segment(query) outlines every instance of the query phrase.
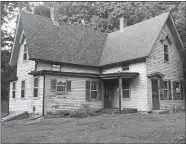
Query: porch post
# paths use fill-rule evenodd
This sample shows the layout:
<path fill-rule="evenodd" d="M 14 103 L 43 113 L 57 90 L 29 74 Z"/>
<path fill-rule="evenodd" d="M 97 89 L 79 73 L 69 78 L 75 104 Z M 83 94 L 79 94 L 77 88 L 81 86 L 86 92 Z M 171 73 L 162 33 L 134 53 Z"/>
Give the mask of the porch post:
<path fill-rule="evenodd" d="M 123 94 L 122 91 L 122 78 L 123 77 L 119 76 L 119 112 L 121 115 L 121 98 Z"/>
<path fill-rule="evenodd" d="M 101 81 L 101 89 L 102 87 L 101 92 L 103 105 L 103 109 L 104 107 L 104 84 L 102 79 Z"/>

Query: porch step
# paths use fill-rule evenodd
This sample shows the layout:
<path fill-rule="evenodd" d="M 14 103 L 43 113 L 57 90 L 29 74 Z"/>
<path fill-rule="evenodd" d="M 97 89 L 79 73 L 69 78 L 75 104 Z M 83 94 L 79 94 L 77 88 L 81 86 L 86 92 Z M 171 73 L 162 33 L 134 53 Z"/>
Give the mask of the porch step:
<path fill-rule="evenodd" d="M 169 110 L 163 109 L 161 110 L 152 110 L 152 112 L 150 113 L 157 115 L 165 114 L 169 114 Z"/>
<path fill-rule="evenodd" d="M 121 110 L 122 114 L 131 113 L 137 113 L 137 109 L 131 108 L 123 108 L 122 112 Z"/>

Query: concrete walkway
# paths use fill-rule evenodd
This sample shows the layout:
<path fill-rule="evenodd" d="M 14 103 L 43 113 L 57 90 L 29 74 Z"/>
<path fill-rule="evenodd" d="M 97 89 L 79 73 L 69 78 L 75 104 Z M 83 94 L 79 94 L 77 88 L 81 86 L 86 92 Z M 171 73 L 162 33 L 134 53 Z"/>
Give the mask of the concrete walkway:
<path fill-rule="evenodd" d="M 18 112 L 12 113 L 5 117 L 1 118 L 1 122 L 4 122 L 9 121 L 24 115 L 27 115 L 29 113 L 26 111 L 22 111 L 24 112 Z"/>

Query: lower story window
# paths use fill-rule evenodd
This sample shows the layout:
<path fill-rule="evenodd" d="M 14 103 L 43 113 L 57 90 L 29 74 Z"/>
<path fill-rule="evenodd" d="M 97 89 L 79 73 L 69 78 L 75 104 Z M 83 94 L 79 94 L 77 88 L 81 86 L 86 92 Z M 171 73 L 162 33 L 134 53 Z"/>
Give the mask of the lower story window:
<path fill-rule="evenodd" d="M 86 100 L 95 99 L 99 98 L 98 97 L 98 82 L 96 81 L 86 81 Z"/>
<path fill-rule="evenodd" d="M 12 97 L 15 98 L 16 86 L 16 82 L 13 82 L 12 91 Z"/>
<path fill-rule="evenodd" d="M 168 81 L 163 81 L 163 93 L 164 97 L 163 95 L 164 99 L 168 100 L 169 99 L 168 90 Z"/>
<path fill-rule="evenodd" d="M 25 96 L 25 81 L 22 81 L 21 84 L 21 98 L 24 98 Z"/>
<path fill-rule="evenodd" d="M 181 94 L 180 86 L 180 82 L 173 81 L 175 82 L 173 82 L 174 92 L 174 100 L 178 100 L 182 99 Z"/>
<path fill-rule="evenodd" d="M 34 97 L 38 97 L 38 78 L 34 78 Z"/>
<path fill-rule="evenodd" d="M 66 81 L 61 81 L 57 83 L 57 92 L 65 93 L 66 91 Z"/>
<path fill-rule="evenodd" d="M 123 86 L 123 98 L 129 98 L 130 92 L 129 85 L 129 81 L 124 80 L 123 83 L 122 88 Z"/>

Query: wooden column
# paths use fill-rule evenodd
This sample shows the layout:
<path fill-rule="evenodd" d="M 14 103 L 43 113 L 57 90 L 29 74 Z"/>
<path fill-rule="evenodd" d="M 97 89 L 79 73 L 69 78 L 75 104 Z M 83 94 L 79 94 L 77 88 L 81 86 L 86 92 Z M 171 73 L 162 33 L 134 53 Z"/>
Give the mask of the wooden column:
<path fill-rule="evenodd" d="M 122 77 L 120 75 L 119 80 L 119 112 L 121 115 L 121 98 L 123 94 L 122 91 Z"/>
<path fill-rule="evenodd" d="M 101 82 L 101 93 L 102 97 L 103 107 L 104 109 L 104 83 L 102 79 Z"/>

